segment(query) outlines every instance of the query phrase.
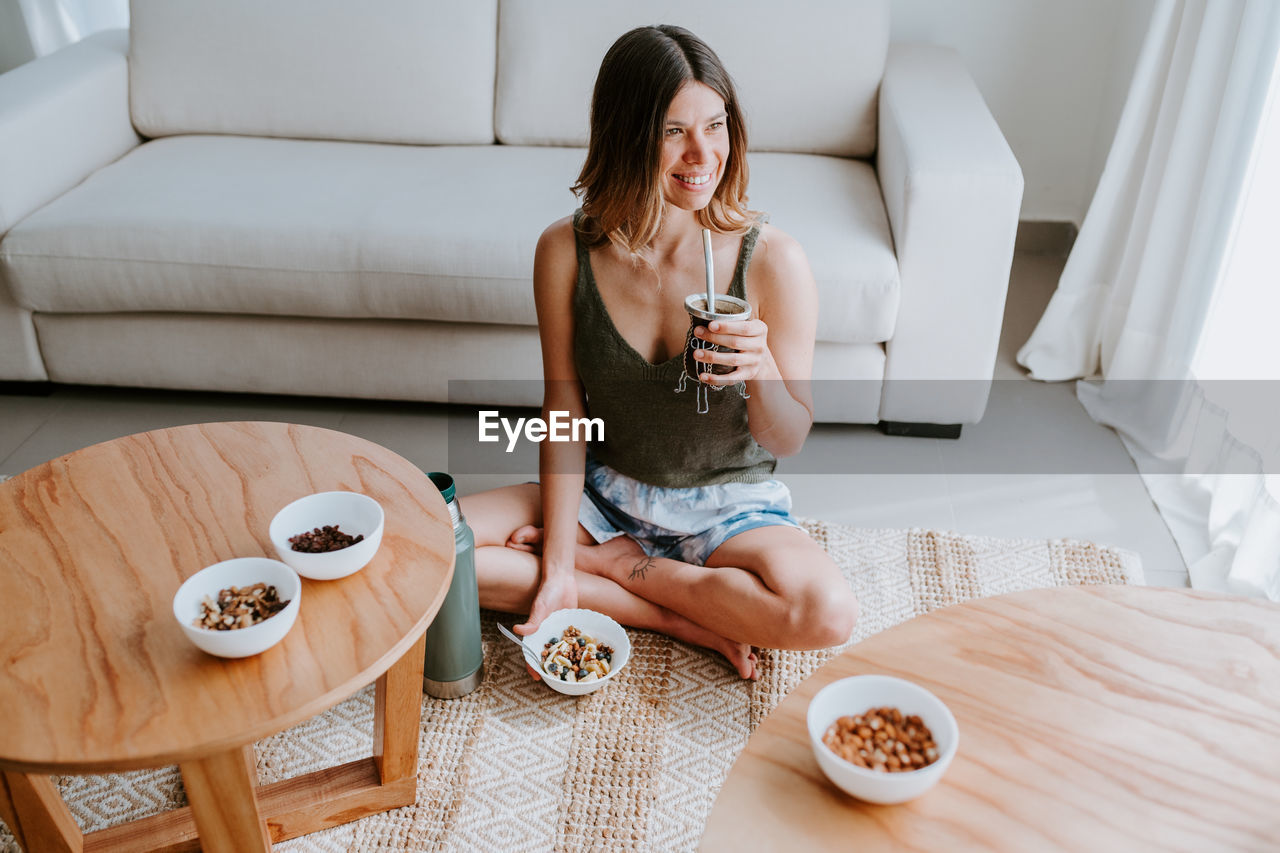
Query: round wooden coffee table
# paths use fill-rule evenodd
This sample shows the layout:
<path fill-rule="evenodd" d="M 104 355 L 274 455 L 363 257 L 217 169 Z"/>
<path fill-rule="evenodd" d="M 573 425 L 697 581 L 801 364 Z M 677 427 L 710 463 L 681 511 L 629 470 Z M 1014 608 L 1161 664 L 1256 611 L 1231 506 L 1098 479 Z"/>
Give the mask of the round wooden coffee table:
<path fill-rule="evenodd" d="M 267 850 L 271 843 L 415 801 L 424 633 L 443 599 L 453 572 L 454 541 L 446 505 L 428 478 L 407 460 L 366 440 L 329 430 L 276 423 L 219 423 L 158 430 L 100 444 L 60 457 L 0 484 L 0 703 L 5 721 L 0 727 L 0 814 L 26 850 L 143 849 Z M 172 596 L 185 578 L 211 563 L 239 556 L 276 556 L 266 533 L 274 513 L 301 495 L 328 490 L 354 490 L 378 499 L 385 511 L 385 533 L 377 557 L 357 574 L 335 581 L 304 581 L 298 621 L 281 643 L 258 656 L 228 661 L 200 652 L 186 639 L 172 615 Z M 374 757 L 262 787 L 256 785 L 252 743 L 329 708 L 376 679 Z M 48 774 L 145 769 L 177 763 L 190 807 L 82 836 Z"/>
<path fill-rule="evenodd" d="M 1048 588 L 978 600 L 929 613 L 863 641 L 828 663 L 787 697 L 752 735 L 716 800 L 701 846 L 703 851 L 788 850 L 1273 850 L 1280 839 L 1280 604 L 1183 590 L 1114 586 Z M 958 755 L 938 786 L 915 801 L 895 806 L 870 805 L 848 797 L 825 778 L 812 755 L 805 717 L 809 700 L 825 685 L 845 676 L 875 673 L 905 677 L 930 689 L 952 709 L 960 727 Z"/>

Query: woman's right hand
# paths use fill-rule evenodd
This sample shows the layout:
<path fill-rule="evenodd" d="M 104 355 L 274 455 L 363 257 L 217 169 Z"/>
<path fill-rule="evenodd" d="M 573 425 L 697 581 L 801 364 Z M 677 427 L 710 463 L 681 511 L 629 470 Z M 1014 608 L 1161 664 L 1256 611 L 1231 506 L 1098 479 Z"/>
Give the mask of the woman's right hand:
<path fill-rule="evenodd" d="M 578 602 L 578 593 L 573 571 L 557 572 L 545 577 L 532 604 L 527 621 L 514 626 L 514 632 L 522 636 L 527 636 L 536 632 L 545 618 L 556 610 L 577 608 Z M 526 668 L 536 681 L 541 679 L 541 674 L 533 667 L 526 663 Z"/>

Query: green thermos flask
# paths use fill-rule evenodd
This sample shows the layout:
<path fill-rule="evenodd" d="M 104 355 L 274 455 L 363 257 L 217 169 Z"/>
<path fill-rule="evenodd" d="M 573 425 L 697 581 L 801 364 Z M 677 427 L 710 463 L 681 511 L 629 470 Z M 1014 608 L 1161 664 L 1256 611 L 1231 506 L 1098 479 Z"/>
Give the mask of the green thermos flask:
<path fill-rule="evenodd" d="M 471 692 L 480 685 L 483 675 L 483 659 L 477 582 L 474 557 L 474 535 L 462 514 L 456 494 L 453 478 L 448 473 L 432 472 L 427 475 L 440 491 L 449 510 L 455 536 L 456 560 L 452 581 L 444 602 L 426 633 L 423 687 L 426 694 L 439 699 L 458 698 Z"/>

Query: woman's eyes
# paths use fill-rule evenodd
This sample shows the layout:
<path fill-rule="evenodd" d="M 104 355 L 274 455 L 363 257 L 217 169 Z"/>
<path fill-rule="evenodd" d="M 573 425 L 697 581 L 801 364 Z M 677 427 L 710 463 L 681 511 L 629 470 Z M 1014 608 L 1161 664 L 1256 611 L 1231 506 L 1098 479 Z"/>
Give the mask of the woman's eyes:
<path fill-rule="evenodd" d="M 722 120 L 718 120 L 711 123 L 707 126 L 707 131 L 717 131 L 723 128 L 726 123 Z M 665 136 L 671 138 L 679 135 L 684 132 L 683 128 L 674 127 L 666 129 Z"/>

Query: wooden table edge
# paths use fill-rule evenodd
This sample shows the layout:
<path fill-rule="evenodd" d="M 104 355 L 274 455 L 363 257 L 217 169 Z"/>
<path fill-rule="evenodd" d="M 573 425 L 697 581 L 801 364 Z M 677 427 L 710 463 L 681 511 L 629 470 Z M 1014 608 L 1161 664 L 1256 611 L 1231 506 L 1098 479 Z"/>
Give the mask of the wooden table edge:
<path fill-rule="evenodd" d="M 262 727 L 261 731 L 255 730 L 245 738 L 228 738 L 201 745 L 199 750 L 153 756 L 132 760 L 126 759 L 103 762 L 35 762 L 17 761 L 0 757 L 0 771 L 30 774 L 42 773 L 54 775 L 102 774 L 152 769 L 178 764 L 205 756 L 253 743 L 304 723 L 349 699 L 384 675 L 426 632 L 430 625 L 429 620 L 402 643 L 398 643 L 362 678 L 346 683 L 331 699 L 330 694 L 312 704 L 319 706 L 305 713 L 284 715 L 284 725 Z"/>

